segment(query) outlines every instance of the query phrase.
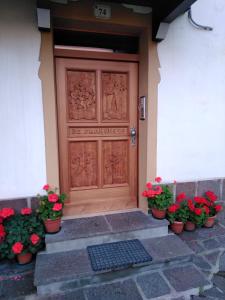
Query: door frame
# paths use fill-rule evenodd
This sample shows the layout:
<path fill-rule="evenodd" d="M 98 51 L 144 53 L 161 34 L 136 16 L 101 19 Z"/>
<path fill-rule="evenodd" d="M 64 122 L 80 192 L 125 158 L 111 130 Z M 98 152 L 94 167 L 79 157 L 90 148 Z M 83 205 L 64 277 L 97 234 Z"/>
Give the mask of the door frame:
<path fill-rule="evenodd" d="M 140 45 L 139 58 L 139 96 L 145 95 L 148 100 L 146 121 L 138 121 L 139 127 L 139 140 L 138 169 L 138 207 L 146 212 L 147 210 L 147 204 L 146 199 L 142 197 L 141 192 L 145 187 L 146 180 L 153 180 L 156 175 L 156 162 L 157 140 L 157 111 L 158 85 L 160 81 L 159 70 L 159 64 L 157 50 L 157 44 L 151 40 L 151 23 L 149 18 L 145 23 L 141 22 L 139 30 Z M 54 57 L 55 53 L 53 39 L 53 32 L 41 32 L 41 37 L 40 66 L 39 75 L 42 85 L 43 106 L 44 114 L 45 140 L 47 182 L 52 185 L 60 188 L 59 177 L 59 171 L 58 134 L 57 114 L 56 103 L 56 91 L 55 78 Z M 122 54 L 108 53 L 110 60 L 119 60 L 123 57 L 131 54 Z M 133 25 L 131 21 L 130 27 L 132 32 Z M 94 29 L 91 27 L 90 32 Z M 108 33 L 111 34 L 113 30 Z"/>

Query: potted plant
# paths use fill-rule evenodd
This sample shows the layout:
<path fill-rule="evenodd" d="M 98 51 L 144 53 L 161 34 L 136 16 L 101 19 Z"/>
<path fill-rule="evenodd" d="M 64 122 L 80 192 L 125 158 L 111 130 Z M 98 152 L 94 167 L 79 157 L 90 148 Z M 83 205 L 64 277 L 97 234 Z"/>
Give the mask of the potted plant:
<path fill-rule="evenodd" d="M 44 237 L 44 228 L 41 220 L 37 214 L 32 212 L 31 208 L 23 208 L 20 214 L 14 214 L 8 217 L 5 213 L 8 209 L 8 208 L 1 210 L 1 215 L 3 215 L 3 224 L 5 233 L 4 238 L 0 244 L 0 254 L 1 258 L 5 258 L 12 259 L 16 257 L 19 264 L 24 264 L 29 263 L 32 259 L 32 255 L 42 248 L 44 243 L 43 239 Z"/>
<path fill-rule="evenodd" d="M 151 182 L 150 182 L 146 184 L 147 190 L 146 190 L 141 194 L 148 199 L 148 206 L 151 211 L 153 216 L 158 219 L 162 219 L 165 218 L 167 208 L 171 205 L 173 196 L 170 190 L 168 185 L 160 185 L 154 184 L 153 186 Z M 155 180 L 156 183 L 160 183 L 162 179 L 160 177 L 156 177 Z"/>
<path fill-rule="evenodd" d="M 183 231 L 184 227 L 184 222 L 185 224 L 188 218 L 187 207 L 186 202 L 182 202 L 180 203 L 175 203 L 170 206 L 167 211 L 167 217 L 170 223 L 170 227 L 173 232 L 177 234 L 179 234 Z"/>
<path fill-rule="evenodd" d="M 207 217 L 204 224 L 205 227 L 209 228 L 214 226 L 217 213 L 218 213 L 222 210 L 222 206 L 216 203 L 217 197 L 217 196 L 214 192 L 210 191 L 208 191 L 205 193 L 205 197 L 204 206 L 207 212 Z"/>
<path fill-rule="evenodd" d="M 45 190 L 46 195 L 38 195 L 39 201 L 39 206 L 38 211 L 44 223 L 45 227 L 47 233 L 55 233 L 59 231 L 60 229 L 61 222 L 61 218 L 63 214 L 63 208 L 66 197 L 65 193 L 60 194 L 56 193 L 57 189 L 51 189 L 49 185 L 48 184 L 43 187 L 43 190 Z"/>
<path fill-rule="evenodd" d="M 187 231 L 194 231 L 196 228 L 196 223 L 197 223 L 195 211 L 195 206 L 192 199 L 188 199 L 190 200 L 187 200 L 187 204 L 188 214 L 187 220 L 184 226 L 184 229 Z"/>

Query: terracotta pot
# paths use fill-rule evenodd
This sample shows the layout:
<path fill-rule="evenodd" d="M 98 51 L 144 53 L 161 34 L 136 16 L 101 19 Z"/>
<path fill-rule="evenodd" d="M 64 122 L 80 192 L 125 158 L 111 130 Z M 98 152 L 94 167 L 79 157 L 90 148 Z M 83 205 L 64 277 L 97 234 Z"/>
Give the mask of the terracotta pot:
<path fill-rule="evenodd" d="M 176 221 L 170 225 L 171 229 L 174 233 L 179 234 L 183 231 L 184 227 L 184 224 L 185 223 Z"/>
<path fill-rule="evenodd" d="M 205 227 L 210 228 L 214 226 L 216 216 L 211 216 L 213 217 L 208 217 L 208 218 L 204 224 Z"/>
<path fill-rule="evenodd" d="M 151 208 L 152 214 L 155 218 L 160 219 L 164 219 L 166 215 L 166 210 L 160 210 L 155 208 Z"/>
<path fill-rule="evenodd" d="M 32 253 L 26 253 L 24 254 L 18 254 L 17 256 L 17 260 L 19 264 L 27 264 L 31 262 L 32 258 Z"/>
<path fill-rule="evenodd" d="M 191 222 L 192 221 L 187 221 L 184 226 L 184 229 L 187 231 L 194 231 L 196 227 L 195 223 Z"/>
<path fill-rule="evenodd" d="M 53 220 L 50 219 L 44 220 L 45 229 L 47 233 L 57 233 L 60 229 L 61 222 L 61 218 L 57 218 L 59 219 Z"/>

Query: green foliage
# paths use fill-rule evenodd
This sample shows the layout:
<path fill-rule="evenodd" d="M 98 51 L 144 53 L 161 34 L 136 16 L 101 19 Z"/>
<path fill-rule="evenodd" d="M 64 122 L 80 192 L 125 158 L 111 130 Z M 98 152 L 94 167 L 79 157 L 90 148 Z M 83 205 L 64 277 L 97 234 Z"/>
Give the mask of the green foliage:
<path fill-rule="evenodd" d="M 160 210 L 164 210 L 168 208 L 172 203 L 173 194 L 172 193 L 168 185 L 163 185 L 161 186 L 162 190 L 161 194 L 157 195 L 156 195 L 153 197 L 148 197 L 148 204 L 149 208 L 156 208 Z"/>
<path fill-rule="evenodd" d="M 16 256 L 12 251 L 12 246 L 17 242 L 21 242 L 24 247 L 23 253 L 30 252 L 34 254 L 42 248 L 44 244 L 44 236 L 45 236 L 43 223 L 39 216 L 35 213 L 31 213 L 33 214 L 27 215 L 18 214 L 4 220 L 4 225 L 6 236 L 2 243 L 0 243 L 0 258 L 5 258 L 12 259 Z M 33 245 L 30 239 L 32 234 L 36 234 L 40 237 L 40 241 L 35 245 Z"/>

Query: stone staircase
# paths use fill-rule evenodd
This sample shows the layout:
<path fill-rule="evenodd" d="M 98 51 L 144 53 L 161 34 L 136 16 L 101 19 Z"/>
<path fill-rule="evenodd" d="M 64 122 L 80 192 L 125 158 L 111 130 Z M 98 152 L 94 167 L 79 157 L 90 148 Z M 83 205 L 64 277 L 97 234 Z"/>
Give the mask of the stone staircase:
<path fill-rule="evenodd" d="M 140 211 L 129 212 L 69 220 L 63 222 L 61 231 L 53 235 L 47 235 L 46 240 L 46 251 L 37 255 L 34 284 L 37 288 L 37 293 L 40 299 L 63 299 L 114 300 L 151 299 L 163 297 L 159 299 L 171 299 L 182 296 L 197 295 L 200 289 L 210 288 L 211 285 L 204 275 L 192 261 L 193 255 L 192 251 L 180 238 L 173 234 L 168 234 L 168 222 L 165 220 L 158 220 L 146 215 Z M 94 272 L 91 267 L 90 261 L 86 250 L 86 246 L 117 241 L 129 240 L 131 239 L 139 239 L 153 259 L 148 265 L 141 265 L 115 271 L 110 271 Z"/>

